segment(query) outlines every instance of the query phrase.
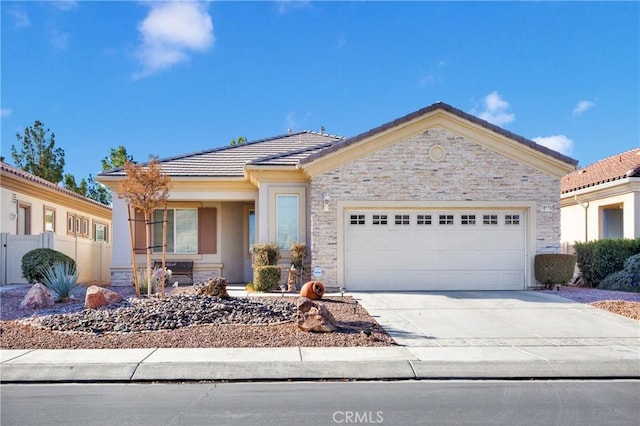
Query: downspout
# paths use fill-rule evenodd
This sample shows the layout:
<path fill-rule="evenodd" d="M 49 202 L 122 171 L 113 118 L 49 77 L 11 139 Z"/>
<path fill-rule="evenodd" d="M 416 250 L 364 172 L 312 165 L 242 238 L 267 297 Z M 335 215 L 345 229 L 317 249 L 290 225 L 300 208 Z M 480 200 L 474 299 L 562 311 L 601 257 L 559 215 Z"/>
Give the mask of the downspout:
<path fill-rule="evenodd" d="M 583 203 L 579 202 L 577 195 L 574 195 L 574 199 L 576 203 L 583 207 L 584 211 L 584 242 L 588 242 L 588 214 L 589 202 L 585 203 Z"/>

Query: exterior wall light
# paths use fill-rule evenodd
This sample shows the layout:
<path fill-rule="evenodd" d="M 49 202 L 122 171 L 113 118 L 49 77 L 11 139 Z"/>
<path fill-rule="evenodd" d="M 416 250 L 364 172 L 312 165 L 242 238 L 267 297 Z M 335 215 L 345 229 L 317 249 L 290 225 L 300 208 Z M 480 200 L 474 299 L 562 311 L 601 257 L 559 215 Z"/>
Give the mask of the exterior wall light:
<path fill-rule="evenodd" d="M 323 209 L 326 213 L 327 212 L 329 211 L 329 207 L 330 197 L 329 195 L 325 193 L 323 197 L 324 207 Z"/>

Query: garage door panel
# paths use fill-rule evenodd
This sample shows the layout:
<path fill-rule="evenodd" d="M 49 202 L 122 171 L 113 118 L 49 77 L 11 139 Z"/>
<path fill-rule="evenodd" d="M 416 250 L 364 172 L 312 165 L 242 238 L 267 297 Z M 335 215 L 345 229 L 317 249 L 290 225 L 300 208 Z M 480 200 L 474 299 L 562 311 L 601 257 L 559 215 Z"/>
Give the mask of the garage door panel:
<path fill-rule="evenodd" d="M 366 217 L 365 223 L 354 226 L 347 220 L 345 234 L 345 286 L 351 290 L 474 290 L 482 289 L 495 290 L 511 289 L 520 290 L 524 288 L 525 264 L 525 220 L 524 211 L 422 212 L 423 217 L 431 216 L 431 222 L 418 224 L 416 211 L 355 212 Z M 387 225 L 373 224 L 373 216 L 387 214 Z M 395 224 L 395 214 L 411 218 L 400 225 Z M 488 215 L 491 223 L 483 223 L 483 215 Z M 440 215 L 447 219 L 447 224 L 440 224 Z"/>

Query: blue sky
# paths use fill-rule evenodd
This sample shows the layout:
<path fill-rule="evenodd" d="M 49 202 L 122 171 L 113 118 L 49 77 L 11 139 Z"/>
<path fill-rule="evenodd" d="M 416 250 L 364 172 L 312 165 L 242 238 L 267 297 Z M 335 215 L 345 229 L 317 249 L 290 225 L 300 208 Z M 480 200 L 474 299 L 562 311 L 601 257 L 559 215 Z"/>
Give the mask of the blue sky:
<path fill-rule="evenodd" d="M 640 145 L 640 2 L 238 2 L 95 2 L 91 1 L 23 2 L 1 1 L 1 154 L 12 164 L 10 145 L 17 143 L 15 135 L 38 119 L 56 133 L 56 145 L 65 150 L 66 170 L 78 179 L 100 172 L 100 161 L 113 146 L 124 145 L 137 161 L 147 160 L 149 154 L 167 157 L 226 145 L 241 134 L 251 140 L 302 130 L 318 130 L 322 125 L 328 133 L 350 137 L 440 100 L 492 122 L 512 132 L 547 145 L 578 160 L 582 166 Z"/>

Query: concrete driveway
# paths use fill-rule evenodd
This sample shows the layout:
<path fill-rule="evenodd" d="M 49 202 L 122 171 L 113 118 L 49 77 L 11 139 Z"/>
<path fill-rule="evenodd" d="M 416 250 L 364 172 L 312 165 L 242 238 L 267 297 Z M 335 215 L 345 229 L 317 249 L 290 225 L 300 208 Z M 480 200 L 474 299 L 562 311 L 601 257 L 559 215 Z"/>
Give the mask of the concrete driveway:
<path fill-rule="evenodd" d="M 449 292 L 360 292 L 352 294 L 389 333 L 399 345 L 404 346 L 423 360 L 456 359 L 460 361 L 481 361 L 572 360 L 640 362 L 640 322 L 580 303 L 546 293 L 531 291 L 453 291 Z"/>

